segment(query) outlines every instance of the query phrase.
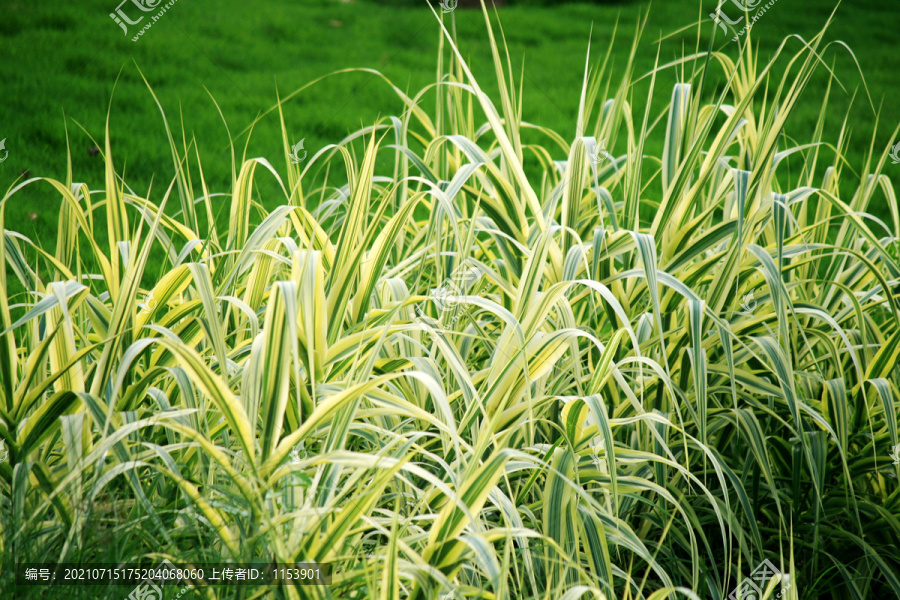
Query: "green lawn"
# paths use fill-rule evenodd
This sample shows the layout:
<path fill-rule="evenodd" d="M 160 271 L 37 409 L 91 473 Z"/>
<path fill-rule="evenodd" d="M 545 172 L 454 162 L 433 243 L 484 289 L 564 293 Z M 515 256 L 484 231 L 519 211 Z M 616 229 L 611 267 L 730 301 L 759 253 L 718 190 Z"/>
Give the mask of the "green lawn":
<path fill-rule="evenodd" d="M 3 108 L 0 112 L 0 138 L 5 137 L 9 158 L 0 165 L 0 185 L 5 190 L 22 172 L 64 180 L 66 171 L 66 130 L 68 126 L 75 180 L 100 190 L 103 185 L 102 156 L 88 152 L 95 138 L 102 147 L 104 123 L 111 104 L 111 128 L 115 165 L 139 194 L 153 184 L 155 197 L 171 182 L 173 167 L 161 116 L 137 69 L 141 69 L 161 102 L 178 138 L 181 113 L 188 138 L 195 136 L 211 191 L 228 192 L 232 168 L 227 133 L 210 95 L 217 101 L 232 133 L 236 137 L 276 102 L 276 89 L 284 96 L 317 78 L 350 66 L 377 69 L 403 90 L 416 92 L 434 79 L 439 33 L 430 9 L 367 2 L 254 0 L 179 0 L 135 43 L 109 18 L 117 0 L 86 0 L 75 5 L 2 0 L 0 31 Z M 514 4 L 500 11 L 516 79 L 523 78 L 523 120 L 551 128 L 571 139 L 589 37 L 593 28 L 592 56 L 601 57 L 618 27 L 614 54 L 621 64 L 627 57 L 644 3 L 567 4 L 543 7 Z M 293 141 L 304 140 L 310 154 L 383 115 L 398 115 L 402 105 L 384 82 L 367 73 L 337 75 L 301 92 L 285 109 L 285 120 Z M 900 119 L 900 53 L 896 49 L 897 4 L 867 0 L 840 7 L 829 38 L 845 42 L 856 54 L 881 123 L 875 149 L 880 155 Z M 696 43 L 696 20 L 703 18 L 702 50 L 707 47 L 713 3 L 680 0 L 653 3 L 639 50 L 636 73 L 648 72 L 657 56 L 662 64 L 692 50 Z M 826 139 L 835 140 L 849 108 L 850 168 L 860 169 L 876 119 L 851 54 L 834 44 L 824 56 L 845 89 L 833 88 Z M 823 25 L 833 7 L 833 0 L 779 0 L 753 28 L 762 63 L 791 32 L 809 38 Z M 7 205 L 6 226 L 51 247 L 55 242 L 59 199 L 48 186 L 36 185 Z M 493 72 L 482 14 L 475 10 L 453 12 L 459 42 L 480 82 L 494 99 Z M 257 123 L 246 153 L 267 158 L 283 173 L 284 161 L 276 113 Z M 791 121 L 794 133 L 804 139 L 816 124 L 819 102 L 805 101 Z M 677 71 L 668 68 L 657 80 L 659 106 L 665 106 Z M 823 95 L 829 79 L 824 68 L 806 91 L 810 100 Z M 647 95 L 646 80 L 634 90 L 635 116 L 639 123 Z M 738 45 L 720 37 L 717 45 L 734 58 Z M 238 154 L 248 139 L 245 134 L 237 139 Z M 258 191 L 267 206 L 265 180 Z"/>

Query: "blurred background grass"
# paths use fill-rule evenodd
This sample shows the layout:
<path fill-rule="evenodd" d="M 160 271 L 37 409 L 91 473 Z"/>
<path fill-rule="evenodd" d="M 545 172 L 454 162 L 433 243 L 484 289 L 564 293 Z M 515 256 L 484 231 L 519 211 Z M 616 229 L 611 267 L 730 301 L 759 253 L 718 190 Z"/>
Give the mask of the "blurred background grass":
<path fill-rule="evenodd" d="M 282 97 L 314 79 L 343 68 L 364 67 L 379 70 L 401 89 L 414 93 L 435 80 L 439 30 L 424 0 L 253 0 L 179 0 L 136 42 L 129 37 L 108 17 L 120 0 L 84 0 L 78 3 L 40 3 L 0 0 L 0 86 L 0 139 L 6 138 L 7 160 L 0 164 L 0 185 L 5 190 L 23 173 L 65 180 L 67 125 L 75 179 L 99 190 L 103 186 L 102 156 L 92 152 L 92 136 L 102 148 L 104 123 L 109 110 L 115 167 L 138 194 L 145 194 L 152 183 L 155 202 L 171 181 L 173 166 L 161 115 L 139 74 L 139 67 L 162 102 L 176 138 L 195 136 L 210 191 L 225 192 L 230 187 L 231 163 L 227 132 L 210 96 L 214 97 L 235 137 L 276 102 L 276 89 Z M 651 70 L 658 54 L 661 64 L 695 51 L 697 22 L 703 20 L 700 47 L 704 51 L 714 28 L 707 15 L 717 6 L 713 0 L 670 0 L 649 5 L 635 2 L 562 3 L 549 0 L 510 0 L 500 13 L 515 76 L 523 78 L 523 120 L 554 129 L 571 141 L 589 38 L 593 60 L 601 59 L 616 32 L 613 56 L 620 67 L 627 58 L 641 15 L 649 11 L 635 70 L 639 75 Z M 827 39 L 844 41 L 855 53 L 872 100 L 871 105 L 852 54 L 835 44 L 824 55 L 845 89 L 833 87 L 825 138 L 834 143 L 848 113 L 850 168 L 859 170 L 869 149 L 878 111 L 880 123 L 874 151 L 880 155 L 900 120 L 900 48 L 897 44 L 900 2 L 859 0 L 841 5 Z M 355 72 L 331 77 L 302 92 L 285 107 L 285 119 L 292 143 L 304 138 L 309 155 L 382 116 L 400 114 L 401 102 L 381 79 Z M 809 40 L 824 24 L 837 3 L 833 0 L 779 0 L 752 29 L 764 64 L 782 40 L 794 33 Z M 37 183 L 7 203 L 6 229 L 18 231 L 52 251 L 55 243 L 60 198 L 49 186 Z M 487 93 L 495 95 L 496 87 L 482 12 L 458 8 L 452 14 L 461 50 Z M 827 71 L 820 69 L 787 132 L 803 143 L 812 135 L 828 81 Z M 266 157 L 283 174 L 285 168 L 277 112 L 255 125 L 246 155 Z M 651 119 L 665 106 L 679 74 L 671 68 L 658 76 Z M 266 206 L 283 200 L 267 175 L 260 175 L 257 197 Z M 649 79 L 634 88 L 635 115 L 640 118 L 647 100 Z M 716 46 L 734 57 L 739 47 L 718 33 Z M 659 139 L 649 140 L 651 153 L 663 138 L 658 126 Z M 238 159 L 247 139 L 237 138 Z"/>

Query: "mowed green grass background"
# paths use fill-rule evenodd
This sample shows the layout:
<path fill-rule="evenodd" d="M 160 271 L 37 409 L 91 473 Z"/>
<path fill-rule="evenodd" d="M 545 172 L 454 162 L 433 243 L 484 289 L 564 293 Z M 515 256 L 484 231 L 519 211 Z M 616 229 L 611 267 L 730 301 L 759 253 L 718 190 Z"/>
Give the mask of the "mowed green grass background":
<path fill-rule="evenodd" d="M 227 131 L 212 98 L 217 102 L 236 142 L 239 162 L 249 136 L 240 134 L 276 102 L 276 89 L 284 96 L 321 76 L 350 67 L 377 69 L 399 87 L 414 94 L 435 80 L 440 30 L 427 6 L 398 6 L 366 1 L 310 0 L 180 0 L 135 43 L 125 35 L 109 16 L 120 0 L 84 0 L 77 3 L 41 3 L 0 0 L 0 139 L 6 138 L 7 160 L 0 164 L 0 184 L 4 191 L 23 173 L 65 180 L 68 126 L 75 182 L 85 182 L 93 189 L 103 189 L 103 157 L 89 152 L 95 141 L 102 147 L 105 121 L 109 111 L 113 155 L 117 169 L 136 192 L 158 201 L 173 177 L 172 159 L 161 115 L 140 75 L 139 68 L 160 99 L 177 140 L 195 138 L 210 191 L 229 192 L 232 168 Z M 575 3 L 552 6 L 516 5 L 499 10 L 515 77 L 522 82 L 523 120 L 554 129 L 571 141 L 589 39 L 594 61 L 602 59 L 616 31 L 613 57 L 623 67 L 641 18 L 649 10 L 636 63 L 638 75 L 650 71 L 658 57 L 662 65 L 696 49 L 696 22 L 703 21 L 700 49 L 705 50 L 714 27 L 707 16 L 716 3 L 679 0 L 652 3 Z M 865 79 L 861 78 L 852 54 L 840 45 L 832 45 L 823 57 L 844 87 L 832 86 L 825 139 L 836 141 L 848 113 L 848 168 L 859 170 L 870 147 L 877 117 L 880 122 L 874 150 L 880 156 L 900 121 L 900 2 L 863 0 L 841 5 L 827 39 L 845 42 L 854 52 Z M 310 157 L 319 149 L 384 116 L 401 114 L 402 103 L 384 82 L 368 73 L 333 76 L 302 92 L 284 107 L 286 124 L 292 143 L 304 139 Z M 785 37 L 796 34 L 809 40 L 824 24 L 836 3 L 832 0 L 779 0 L 752 29 L 763 65 Z M 24 234 L 51 251 L 55 244 L 60 199 L 50 186 L 38 183 L 11 198 L 6 210 L 6 228 Z M 452 20 L 463 53 L 481 84 L 496 100 L 496 86 L 482 12 L 457 9 Z M 787 133 L 802 144 L 811 138 L 830 76 L 821 68 L 789 124 Z M 255 125 L 246 155 L 266 157 L 284 175 L 285 161 L 277 112 Z M 658 75 L 651 123 L 666 104 L 680 72 L 671 68 Z M 268 207 L 284 200 L 267 174 L 259 174 L 256 197 Z M 634 88 L 635 118 L 639 123 L 648 97 L 649 77 Z M 739 46 L 718 33 L 715 46 L 735 58 Z M 662 145 L 662 124 L 654 130 L 649 149 Z M 706 94 L 711 100 L 723 81 L 713 78 Z"/>

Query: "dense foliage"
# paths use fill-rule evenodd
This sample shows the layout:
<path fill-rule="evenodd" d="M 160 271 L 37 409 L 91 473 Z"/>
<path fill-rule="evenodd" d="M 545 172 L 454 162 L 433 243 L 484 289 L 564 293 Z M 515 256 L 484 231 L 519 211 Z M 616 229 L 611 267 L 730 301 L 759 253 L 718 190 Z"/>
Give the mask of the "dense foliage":
<path fill-rule="evenodd" d="M 893 462 L 900 397 L 900 265 L 894 249 L 900 225 L 887 151 L 874 150 L 865 165 L 845 164 L 844 140 L 820 140 L 828 100 L 801 95 L 811 76 L 826 76 L 824 34 L 763 64 L 747 42 L 735 61 L 724 51 L 697 52 L 642 77 L 678 72 L 669 105 L 632 114 L 632 67 L 617 75 L 589 58 L 573 136 L 527 123 L 502 49 L 488 21 L 500 94 L 493 102 L 483 93 L 448 32 L 439 59 L 440 81 L 412 97 L 393 87 L 408 109 L 300 159 L 278 102 L 286 154 L 281 172 L 263 158 L 234 160 L 233 187 L 224 194 L 208 191 L 194 142 L 170 133 L 174 175 L 169 184 L 139 194 L 117 173 L 107 129 L 104 186 L 36 178 L 20 182 L 5 195 L 0 213 L 24 186 L 47 186 L 63 200 L 56 243 L 6 231 L 0 258 L 0 436 L 10 453 L 0 465 L 0 538 L 6 587 L 15 561 L 137 561 L 314 560 L 335 565 L 332 586 L 275 589 L 282 598 L 725 598 L 765 558 L 779 569 L 765 597 L 900 597 L 900 460 Z M 789 131 L 791 112 L 799 102 L 823 102 L 817 131 Z M 256 177 L 272 177 L 283 192 L 283 204 L 269 213 L 255 195 Z M 647 156 L 643 142 L 654 128 L 664 128 L 663 155 Z M 730 82 L 722 90 L 703 85 L 714 69 Z M 869 216 L 874 202 L 888 206 L 891 223 Z M 158 282 L 142 276 L 150 260 L 163 263 Z M 208 598 L 255 592 L 197 588 Z M 782 80 L 768 77 L 778 59 L 791 64 Z M 10 277 L 28 292 L 10 297 Z M 220 210 L 229 211 L 228 228 L 216 224 Z"/>

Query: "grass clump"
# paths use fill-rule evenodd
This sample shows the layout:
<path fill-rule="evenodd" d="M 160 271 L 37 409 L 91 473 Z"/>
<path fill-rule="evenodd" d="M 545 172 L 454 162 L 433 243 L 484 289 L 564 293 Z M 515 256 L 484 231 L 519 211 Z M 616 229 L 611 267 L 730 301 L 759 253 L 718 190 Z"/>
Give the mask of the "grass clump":
<path fill-rule="evenodd" d="M 827 97 L 815 132 L 790 132 L 790 117 L 816 71 L 826 77 L 823 36 L 786 42 L 766 64 L 745 44 L 736 62 L 724 52 L 699 50 L 638 77 L 630 66 L 617 75 L 588 58 L 573 136 L 526 123 L 513 74 L 485 10 L 499 95 L 485 95 L 443 23 L 437 82 L 412 97 L 393 87 L 407 108 L 293 164 L 282 99 L 271 112 L 283 124 L 284 168 L 260 158 L 234 159 L 231 190 L 221 195 L 208 190 L 194 140 L 169 134 L 174 173 L 168 184 L 137 194 L 117 173 L 107 126 L 104 183 L 97 191 L 73 180 L 23 180 L 4 196 L 3 207 L 27 186 L 50 186 L 63 200 L 55 249 L 6 230 L 0 303 L 0 433 L 10 457 L 0 465 L 4 582 L 15 563 L 45 559 L 80 562 L 170 558 L 181 563 L 264 560 L 332 562 L 331 587 L 276 587 L 278 598 L 609 598 L 726 597 L 765 559 L 777 568 L 765 597 L 816 598 L 832 593 L 860 598 L 898 594 L 898 466 L 890 460 L 897 433 L 900 263 L 888 249 L 900 236 L 900 219 L 884 151 L 873 151 L 855 173 L 845 165 L 844 140 L 822 141 Z M 674 71 L 679 75 L 667 105 L 634 114 L 633 83 Z M 262 176 L 284 194 L 277 208 L 268 211 L 255 190 Z M 259 597 L 265 590 L 197 588 L 204 597 Z M 666 140 L 659 156 L 647 154 L 643 141 L 656 130 Z M 888 205 L 890 223 L 869 215 L 875 203 Z M 711 71 L 720 70 L 728 85 L 709 86 Z M 788 62 L 783 78 L 770 76 L 778 60 Z M 10 276 L 27 292 L 10 297 Z M 162 275 L 147 282 L 151 262 Z"/>

